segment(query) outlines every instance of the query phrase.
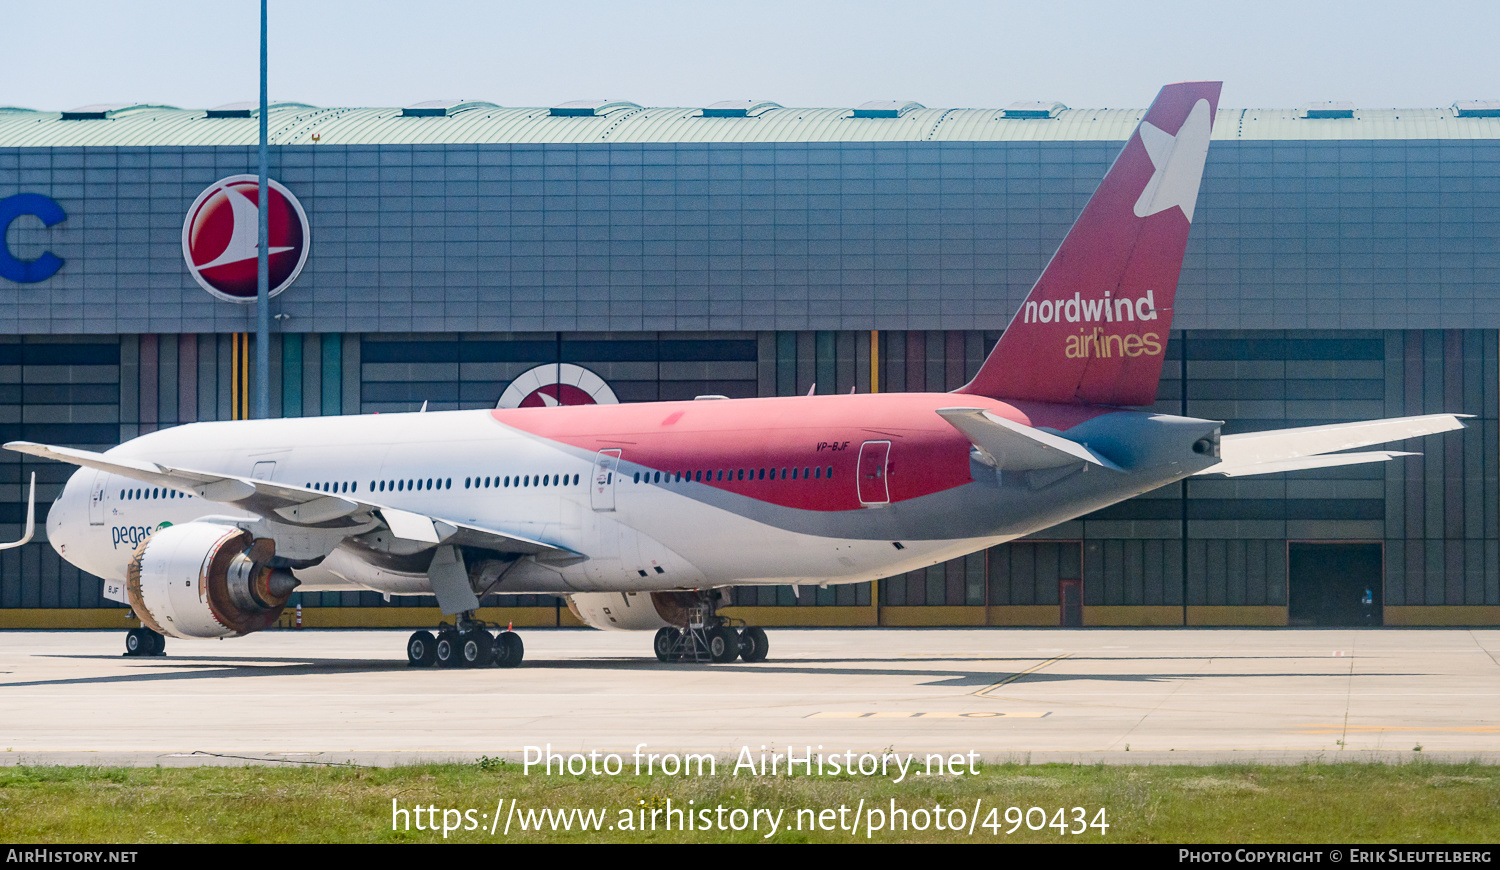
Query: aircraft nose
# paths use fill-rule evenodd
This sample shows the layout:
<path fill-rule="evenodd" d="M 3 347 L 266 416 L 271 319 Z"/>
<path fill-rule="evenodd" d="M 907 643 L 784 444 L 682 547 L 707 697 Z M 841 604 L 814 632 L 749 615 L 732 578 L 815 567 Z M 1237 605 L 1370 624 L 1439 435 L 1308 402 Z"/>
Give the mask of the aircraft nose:
<path fill-rule="evenodd" d="M 72 511 L 76 488 L 75 483 L 79 475 L 75 474 L 70 478 L 57 498 L 48 510 L 45 525 L 47 540 L 58 553 L 65 556 L 66 538 L 65 530 L 69 524 L 68 518 Z"/>

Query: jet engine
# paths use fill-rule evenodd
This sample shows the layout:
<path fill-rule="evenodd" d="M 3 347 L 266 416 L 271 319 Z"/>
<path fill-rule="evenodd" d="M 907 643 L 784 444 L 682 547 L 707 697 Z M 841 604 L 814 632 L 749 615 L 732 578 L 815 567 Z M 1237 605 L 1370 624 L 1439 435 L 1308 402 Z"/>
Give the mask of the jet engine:
<path fill-rule="evenodd" d="M 143 624 L 159 633 L 180 638 L 204 638 L 241 636 L 274 625 L 298 582 L 289 570 L 269 567 L 276 543 L 270 538 L 256 538 L 242 529 L 202 521 L 160 528 L 138 546 L 127 568 L 127 593 L 134 612 Z"/>
<path fill-rule="evenodd" d="M 594 628 L 612 630 L 652 630 L 668 627 L 684 628 L 689 624 L 692 608 L 704 605 L 703 595 L 719 595 L 718 592 L 621 592 L 617 593 L 575 593 L 567 597 L 569 609 L 577 619 Z"/>

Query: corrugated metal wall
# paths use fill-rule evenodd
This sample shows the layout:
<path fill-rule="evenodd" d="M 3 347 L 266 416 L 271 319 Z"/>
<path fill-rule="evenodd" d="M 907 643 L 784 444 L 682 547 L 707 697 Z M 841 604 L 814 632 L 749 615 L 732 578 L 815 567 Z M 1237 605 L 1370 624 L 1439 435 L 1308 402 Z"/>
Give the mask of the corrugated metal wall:
<path fill-rule="evenodd" d="M 1424 454 L 1388 463 L 1236 480 L 1197 479 L 1172 486 L 1038 533 L 1026 540 L 879 582 L 880 604 L 894 606 L 1057 605 L 1059 580 L 1082 577 L 1085 604 L 1096 606 L 1286 606 L 1287 541 L 1370 541 L 1385 545 L 1385 605 L 1498 605 L 1500 596 L 1500 338 L 1493 330 L 1351 331 L 1173 332 L 1156 407 L 1162 412 L 1228 420 L 1227 432 L 1447 411 L 1475 414 L 1467 430 L 1396 447 Z M 282 417 L 412 410 L 492 407 L 510 380 L 532 366 L 563 361 L 586 366 L 605 378 L 623 401 L 678 399 L 709 393 L 735 397 L 869 391 L 872 377 L 870 332 L 813 331 L 744 333 L 289 334 L 272 336 L 271 406 Z M 198 420 L 231 419 L 233 335 L 168 334 L 112 337 L 0 339 L 0 432 L 5 437 L 101 449 L 152 430 Z M 999 333 L 977 331 L 879 332 L 874 343 L 879 391 L 952 390 L 971 378 Z M 0 608 L 103 607 L 97 582 L 63 563 L 46 543 L 0 553 Z M 0 452 L 0 536 L 18 537 L 24 516 L 24 476 L 37 471 L 41 514 L 72 469 Z M 738 588 L 736 602 L 768 606 L 870 605 L 869 584 L 854 587 Z M 306 605 L 416 606 L 425 600 L 397 598 L 387 605 L 375 593 L 303 594 Z M 496 597 L 500 604 L 551 604 L 550 597 Z"/>

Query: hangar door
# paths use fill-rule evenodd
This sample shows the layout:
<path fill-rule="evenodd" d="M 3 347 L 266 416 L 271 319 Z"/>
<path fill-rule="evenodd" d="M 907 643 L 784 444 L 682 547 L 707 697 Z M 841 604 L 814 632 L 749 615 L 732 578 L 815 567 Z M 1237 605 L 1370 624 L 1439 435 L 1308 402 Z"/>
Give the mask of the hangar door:
<path fill-rule="evenodd" d="M 1337 543 L 1291 542 L 1288 546 L 1288 625 L 1295 626 L 1343 627 L 1345 626 L 1382 626 L 1383 550 L 1381 543 Z"/>

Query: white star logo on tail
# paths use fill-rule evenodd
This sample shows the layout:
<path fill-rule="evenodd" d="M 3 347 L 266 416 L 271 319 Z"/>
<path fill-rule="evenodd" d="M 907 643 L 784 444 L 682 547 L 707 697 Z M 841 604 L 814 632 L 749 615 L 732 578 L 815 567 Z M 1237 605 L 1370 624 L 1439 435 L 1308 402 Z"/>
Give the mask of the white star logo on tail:
<path fill-rule="evenodd" d="M 1146 217 L 1177 206 L 1191 222 L 1208 149 L 1211 129 L 1210 107 L 1207 100 L 1199 99 L 1176 135 L 1169 134 L 1148 122 L 1142 122 L 1139 129 L 1141 140 L 1154 167 L 1154 172 L 1134 206 L 1135 216 Z"/>
<path fill-rule="evenodd" d="M 232 209 L 233 225 L 231 236 L 223 252 L 210 262 L 199 265 L 200 270 L 253 259 L 258 256 L 258 234 L 259 210 L 255 204 L 232 187 L 224 187 L 224 193 Z M 270 255 L 294 249 L 289 246 L 271 246 L 268 250 Z"/>

